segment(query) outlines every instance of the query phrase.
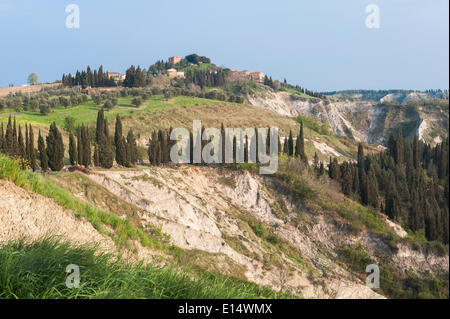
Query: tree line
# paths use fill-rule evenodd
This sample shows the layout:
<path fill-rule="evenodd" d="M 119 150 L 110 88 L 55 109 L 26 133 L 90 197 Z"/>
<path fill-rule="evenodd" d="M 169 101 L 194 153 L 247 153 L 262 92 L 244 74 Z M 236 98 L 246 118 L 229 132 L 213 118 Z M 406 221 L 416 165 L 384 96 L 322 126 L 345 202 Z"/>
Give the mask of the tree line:
<path fill-rule="evenodd" d="M 448 244 L 449 240 L 449 212 L 448 208 L 449 200 L 449 164 L 448 160 L 449 150 L 449 138 L 434 147 L 419 142 L 416 136 L 412 142 L 405 141 L 400 132 L 394 137 L 392 133 L 388 141 L 387 150 L 378 154 L 364 155 L 362 145 L 358 147 L 358 163 L 345 162 L 339 165 L 336 158 L 330 160 L 328 173 L 330 177 L 341 184 L 342 192 L 359 200 L 365 205 L 369 205 L 381 210 L 393 220 L 399 222 L 415 232 L 423 231 L 426 238 L 430 241 L 438 241 Z"/>
<path fill-rule="evenodd" d="M 156 166 L 170 162 L 170 150 L 176 141 L 169 140 L 173 129 L 171 128 L 167 130 L 156 130 L 152 132 L 148 144 L 147 152 L 150 164 Z M 282 144 L 279 135 L 278 138 L 278 153 L 283 153 L 289 156 L 298 158 L 308 165 L 308 159 L 306 155 L 305 148 L 303 126 L 302 121 L 300 124 L 300 130 L 294 143 L 292 129 L 289 133 L 289 137 L 284 138 L 284 143 Z M 260 147 L 257 138 L 249 141 L 247 135 L 243 141 L 244 153 L 244 163 L 249 163 L 249 149 L 253 146 L 252 143 L 255 143 L 256 158 L 255 162 L 260 163 L 258 156 Z M 217 150 L 222 156 L 221 164 L 225 164 L 225 138 L 222 137 L 220 143 L 221 150 Z M 190 132 L 189 144 L 190 150 L 190 163 L 193 163 L 193 154 L 194 142 L 193 133 Z M 236 137 L 233 138 L 233 162 L 237 164 L 237 144 Z M 265 144 L 266 144 L 266 152 L 269 156 L 270 146 L 270 128 L 268 128 Z M 221 136 L 225 137 L 225 129 L 223 123 L 221 125 Z M 201 149 L 212 140 L 202 140 Z M 205 128 L 202 126 L 201 134 L 203 135 Z M 255 136 L 257 136 L 257 128 L 255 128 Z M 205 164 L 202 158 L 202 163 L 198 164 Z"/>
<path fill-rule="evenodd" d="M 77 129 L 76 138 L 71 131 L 69 134 L 69 161 L 71 165 L 79 165 L 87 168 L 92 165 L 108 169 L 112 167 L 115 158 L 118 165 L 129 167 L 134 166 L 137 162 L 138 153 L 136 139 L 132 130 L 129 130 L 127 137 L 123 137 L 121 117 L 117 115 L 116 119 L 114 137 L 110 135 L 108 120 L 105 117 L 103 107 L 98 113 L 95 131 L 94 148 L 92 153 L 91 137 L 89 135 L 89 131 L 87 126 L 82 125 Z"/>
<path fill-rule="evenodd" d="M 294 85 L 287 83 L 286 79 L 285 78 L 283 82 L 277 81 L 279 80 L 274 80 L 266 75 L 264 78 L 264 85 L 265 85 L 272 88 L 273 90 L 277 91 L 287 89 L 291 89 L 309 96 L 318 98 L 322 99 L 326 99 L 326 96 L 320 93 L 315 91 L 309 90 L 298 85 Z"/>
<path fill-rule="evenodd" d="M 0 131 L 0 152 L 12 157 L 20 159 L 21 164 L 23 168 L 30 167 L 33 171 L 37 169 L 36 154 L 34 144 L 34 133 L 31 125 L 25 125 L 25 130 L 24 134 L 20 124 L 17 128 L 15 117 L 13 121 L 10 115 L 5 132 L 3 122 Z"/>
<path fill-rule="evenodd" d="M 135 136 L 131 128 L 128 132 L 127 137 L 123 136 L 123 129 L 121 117 L 117 115 L 115 123 L 114 137 L 110 136 L 108 121 L 105 117 L 103 108 L 98 112 L 95 130 L 95 138 L 90 136 L 89 128 L 83 124 L 75 130 L 75 135 L 70 129 L 69 134 L 69 162 L 71 166 L 79 165 L 87 168 L 92 165 L 108 169 L 112 167 L 114 159 L 119 166 L 131 167 L 138 163 L 138 150 Z M 38 142 L 38 150 L 34 146 L 34 134 L 31 125 L 25 125 L 25 139 L 21 127 L 16 128 L 16 120 L 10 116 L 5 131 L 2 123 L 0 133 L 0 152 L 12 157 L 18 158 L 24 162 L 23 168 L 29 167 L 34 171 L 38 168 L 37 159 L 39 160 L 41 171 L 46 172 L 50 169 L 54 171 L 60 171 L 64 166 L 64 153 L 65 149 L 61 133 L 55 123 L 51 123 L 48 135 L 44 138 L 39 129 Z M 170 162 L 170 151 L 175 142 L 169 139 L 172 129 L 153 131 L 149 140 L 147 151 L 149 163 L 155 166 Z M 302 122 L 295 144 L 291 130 L 288 138 L 284 139 L 283 147 L 278 136 L 278 149 L 279 153 L 283 152 L 289 156 L 296 156 L 306 163 L 308 162 L 304 147 L 303 124 Z M 244 162 L 249 163 L 248 150 L 252 143 L 246 136 L 244 148 Z M 266 151 L 268 154 L 270 147 L 270 127 L 266 139 Z M 259 163 L 258 154 L 259 148 L 257 139 L 255 139 L 256 163 Z M 223 139 L 221 144 L 223 157 L 223 163 L 225 163 L 225 140 Z M 236 138 L 233 140 L 233 158 L 236 159 Z M 221 128 L 222 136 L 225 136 L 225 130 L 222 123 Z M 202 140 L 202 149 L 209 142 Z M 190 143 L 191 151 L 191 158 L 193 155 L 193 143 Z M 193 140 L 191 131 L 191 141 Z"/>
<path fill-rule="evenodd" d="M 201 88 L 208 87 L 218 87 L 226 85 L 226 80 L 229 69 L 217 68 L 217 70 L 209 69 L 188 69 L 185 73 L 185 77 L 184 81 L 186 85 L 191 84 L 191 83 L 197 85 Z"/>
<path fill-rule="evenodd" d="M 116 82 L 112 79 L 108 77 L 108 72 L 103 72 L 103 66 L 101 65 L 98 70 L 92 71 L 90 67 L 87 67 L 86 71 L 82 70 L 81 73 L 78 69 L 74 75 L 70 74 L 67 75 L 63 74 L 62 79 L 62 85 L 70 87 L 77 86 L 81 86 L 82 88 L 93 87 L 110 87 L 117 86 Z"/>

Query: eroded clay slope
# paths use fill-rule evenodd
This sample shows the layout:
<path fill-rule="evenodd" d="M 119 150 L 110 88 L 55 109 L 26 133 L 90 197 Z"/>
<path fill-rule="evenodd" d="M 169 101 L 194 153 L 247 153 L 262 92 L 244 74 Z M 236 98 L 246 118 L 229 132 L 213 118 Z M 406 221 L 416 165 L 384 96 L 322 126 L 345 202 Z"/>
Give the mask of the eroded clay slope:
<path fill-rule="evenodd" d="M 0 242 L 5 242 L 19 240 L 23 239 L 28 241 L 32 241 L 40 239 L 44 237 L 55 236 L 65 241 L 69 241 L 76 244 L 98 244 L 100 249 L 107 251 L 111 251 L 115 250 L 115 246 L 112 240 L 108 237 L 101 234 L 87 221 L 76 217 L 73 211 L 65 209 L 59 205 L 53 200 L 48 198 L 25 190 L 8 181 L 0 180 Z"/>

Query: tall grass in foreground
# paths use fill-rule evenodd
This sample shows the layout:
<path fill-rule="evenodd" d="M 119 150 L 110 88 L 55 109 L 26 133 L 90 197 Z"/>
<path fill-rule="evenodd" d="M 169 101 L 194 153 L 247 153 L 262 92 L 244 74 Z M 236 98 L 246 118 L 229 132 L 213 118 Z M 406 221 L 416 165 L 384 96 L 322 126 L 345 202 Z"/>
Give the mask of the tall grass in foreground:
<path fill-rule="evenodd" d="M 296 297 L 285 293 L 277 293 L 270 289 L 241 280 L 199 270 L 182 273 L 170 267 L 159 267 L 151 265 L 129 264 L 113 255 L 98 253 L 95 248 L 84 246 L 76 246 L 47 239 L 32 243 L 16 242 L 0 245 L 0 298 L 273 298 Z M 103 225 L 110 225 L 114 230 L 113 238 L 119 245 L 130 239 L 138 240 L 145 246 L 177 254 L 179 249 L 155 238 L 115 214 L 101 210 L 74 197 L 62 188 L 56 186 L 49 180 L 37 174 L 21 171 L 19 165 L 12 159 L 0 154 L 0 179 L 7 179 L 19 186 L 52 199 L 62 206 L 75 212 L 77 216 L 84 217 L 103 233 Z M 79 289 L 68 289 L 65 285 L 66 276 L 65 267 L 70 264 L 76 264 L 80 267 L 81 281 Z"/>
<path fill-rule="evenodd" d="M 206 273 L 196 279 L 169 266 L 161 267 L 153 265 L 129 264 L 114 255 L 96 252 L 95 248 L 84 246 L 75 246 L 52 239 L 44 239 L 33 243 L 13 242 L 0 246 L 0 298 L 35 298 L 39 299 L 76 298 L 149 298 L 153 299 L 204 298 L 273 298 L 288 297 L 288 295 L 279 294 L 267 288 L 235 279 L 230 279 Z M 70 289 L 66 287 L 66 279 L 68 275 L 65 271 L 68 264 L 77 264 L 80 268 L 80 287 Z"/>

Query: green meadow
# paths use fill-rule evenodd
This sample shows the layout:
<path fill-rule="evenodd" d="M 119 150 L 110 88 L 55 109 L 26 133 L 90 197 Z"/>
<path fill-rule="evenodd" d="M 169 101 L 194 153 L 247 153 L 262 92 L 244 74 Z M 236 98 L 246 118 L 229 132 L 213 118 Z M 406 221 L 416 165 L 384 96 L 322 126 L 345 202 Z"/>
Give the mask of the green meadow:
<path fill-rule="evenodd" d="M 102 105 L 96 105 L 91 99 L 87 102 L 76 106 L 71 106 L 67 107 L 59 106 L 51 110 L 50 114 L 44 115 L 38 111 L 24 112 L 14 115 L 18 124 L 30 123 L 34 126 L 49 126 L 52 122 L 56 122 L 57 126 L 63 127 L 65 118 L 71 116 L 77 120 L 76 124 L 89 123 L 95 122 L 98 110 L 102 109 Z M 217 101 L 199 98 L 180 96 L 168 100 L 161 96 L 154 96 L 145 101 L 139 108 L 131 103 L 133 98 L 130 96 L 128 97 L 122 97 L 118 99 L 118 104 L 112 109 L 105 112 L 105 118 L 115 118 L 117 114 L 124 116 L 163 109 L 168 107 L 185 106 L 192 106 L 197 104 L 208 105 L 217 103 Z M 7 123 L 9 115 L 0 115 L 0 122 Z"/>

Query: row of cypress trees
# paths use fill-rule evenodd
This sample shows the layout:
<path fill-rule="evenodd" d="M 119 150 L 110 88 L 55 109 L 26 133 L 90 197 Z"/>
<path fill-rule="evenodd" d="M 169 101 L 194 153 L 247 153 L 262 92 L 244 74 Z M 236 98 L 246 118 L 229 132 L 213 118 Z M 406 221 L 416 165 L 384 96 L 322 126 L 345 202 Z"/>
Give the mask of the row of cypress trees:
<path fill-rule="evenodd" d="M 168 131 L 161 130 L 153 131 L 150 138 L 147 152 L 150 164 L 155 166 L 170 162 L 170 151 L 175 142 L 170 140 L 172 129 L 171 127 Z M 283 148 L 278 135 L 278 153 L 282 152 L 289 156 L 294 156 L 299 158 L 307 164 L 308 160 L 305 149 L 303 123 L 302 121 L 300 124 L 300 131 L 294 144 L 292 129 L 289 134 L 289 137 L 284 139 Z M 247 136 L 244 141 L 244 162 L 249 163 L 249 156 L 248 151 L 250 146 Z M 270 127 L 266 138 L 266 152 L 269 153 L 270 147 Z M 225 139 L 222 139 L 222 163 L 225 163 Z M 233 159 L 236 160 L 236 139 L 234 136 L 233 145 Z M 190 143 L 190 162 L 193 163 L 193 143 Z M 258 156 L 258 141 L 257 138 L 255 147 L 256 151 L 256 163 L 260 163 Z M 223 123 L 221 125 L 221 132 L 222 136 L 225 136 L 225 129 Z M 201 150 L 210 141 L 202 141 Z M 190 131 L 190 140 L 193 141 L 193 135 Z M 202 135 L 205 128 L 202 126 Z M 256 127 L 254 132 L 257 132 Z"/>
<path fill-rule="evenodd" d="M 136 139 L 132 130 L 129 130 L 126 138 L 123 136 L 122 129 L 123 131 L 121 118 L 117 114 L 115 126 L 114 143 L 116 151 L 116 160 L 117 164 L 126 167 L 130 167 L 136 164 L 138 159 L 138 153 Z"/>
<path fill-rule="evenodd" d="M 17 157 L 23 160 L 22 161 L 23 165 L 27 165 L 35 171 L 37 167 L 36 156 L 36 152 L 34 146 L 34 134 L 31 124 L 25 125 L 25 139 L 20 124 L 17 129 L 15 117 L 13 120 L 10 115 L 8 122 L 5 132 L 2 122 L 0 133 L 0 152 L 8 155 L 12 157 Z"/>
<path fill-rule="evenodd" d="M 96 166 L 108 169 L 112 167 L 114 159 L 113 148 L 115 148 L 115 156 L 117 164 L 126 167 L 131 167 L 137 163 L 138 152 L 137 148 L 136 139 L 132 130 L 130 129 L 126 138 L 122 135 L 122 123 L 119 114 L 116 118 L 114 140 L 110 137 L 108 122 L 104 115 L 104 111 L 102 108 L 98 113 L 97 117 L 93 155 L 91 148 L 91 140 L 87 126 L 81 125 L 77 130 L 77 140 L 71 132 L 69 134 L 69 160 L 71 165 L 80 165 L 88 167 L 93 163 Z"/>
<path fill-rule="evenodd" d="M 289 156 L 293 156 L 298 157 L 303 161 L 308 164 L 308 159 L 306 155 L 305 149 L 304 136 L 303 122 L 300 122 L 300 130 L 294 145 L 293 133 L 292 135 L 292 130 L 290 130 L 288 139 L 285 138 L 283 146 L 283 153 L 288 155 Z"/>
<path fill-rule="evenodd" d="M 80 165 L 89 167 L 92 163 L 96 166 L 108 169 L 112 167 L 114 158 L 113 147 L 115 151 L 115 158 L 118 165 L 130 167 L 136 164 L 138 159 L 138 153 L 136 139 L 131 129 L 125 138 L 123 134 L 123 128 L 121 118 L 117 114 L 115 125 L 115 132 L 113 142 L 110 136 L 108 126 L 108 122 L 104 115 L 104 110 L 100 109 L 97 116 L 93 155 L 91 148 L 91 140 L 88 127 L 84 125 L 77 127 L 76 138 L 73 133 L 69 131 L 69 161 L 71 165 Z M 41 163 L 41 168 L 45 173 L 49 168 L 53 171 L 60 171 L 64 166 L 64 147 L 61 134 L 55 123 L 51 124 L 48 136 L 45 141 L 40 131 L 38 139 L 38 157 L 34 148 L 34 138 L 31 126 L 26 126 L 26 141 L 24 142 L 21 128 L 16 129 L 16 122 L 10 116 L 5 134 L 2 123 L 0 134 L 0 151 L 11 156 L 19 156 L 29 161 L 30 165 L 34 171 L 37 167 L 36 160 L 37 156 Z M 161 130 L 152 132 L 148 150 L 148 157 L 151 165 L 158 165 L 170 162 L 170 150 L 175 142 L 170 140 L 171 128 L 167 131 Z M 283 152 L 289 155 L 298 157 L 307 163 L 304 145 L 303 124 L 302 122 L 295 146 L 291 130 L 288 138 L 285 138 Z M 248 162 L 248 153 L 249 143 L 247 139 L 245 141 L 244 162 Z M 269 150 L 270 142 L 270 132 L 267 136 L 267 150 Z M 279 152 L 282 151 L 280 139 L 278 139 Z M 222 123 L 221 129 L 223 136 L 226 132 Z M 234 152 L 236 148 L 236 140 L 233 140 Z M 202 141 L 202 148 L 208 141 Z M 225 152 L 223 152 L 223 164 L 225 161 Z M 225 149 L 224 139 L 221 146 Z M 256 140 L 256 148 L 258 151 L 258 144 Z"/>
<path fill-rule="evenodd" d="M 64 165 L 63 159 L 64 157 L 64 147 L 61 134 L 57 128 L 55 123 L 51 124 L 50 129 L 45 142 L 40 130 L 38 138 L 38 151 L 34 146 L 34 133 L 31 124 L 25 125 L 25 139 L 20 126 L 16 130 L 16 120 L 9 116 L 6 132 L 2 124 L 0 131 L 0 152 L 12 157 L 19 159 L 23 169 L 29 167 L 34 171 L 38 168 L 37 157 L 40 162 L 42 171 L 45 172 L 50 168 L 54 171 L 58 171 L 62 169 Z"/>

